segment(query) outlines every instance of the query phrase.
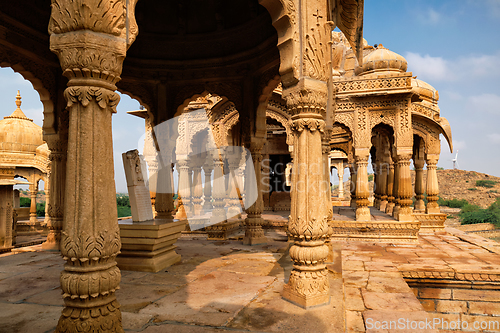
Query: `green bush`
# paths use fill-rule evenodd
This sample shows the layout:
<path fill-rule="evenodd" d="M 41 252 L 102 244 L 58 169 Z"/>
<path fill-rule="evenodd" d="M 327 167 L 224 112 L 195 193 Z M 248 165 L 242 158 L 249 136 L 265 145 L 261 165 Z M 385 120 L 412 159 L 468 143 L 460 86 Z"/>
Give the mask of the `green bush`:
<path fill-rule="evenodd" d="M 500 216 L 491 211 L 484 209 L 479 210 L 460 214 L 462 224 L 490 223 L 497 225 L 495 226 L 500 226 Z"/>
<path fill-rule="evenodd" d="M 36 208 L 36 213 L 38 217 L 44 217 L 45 215 L 45 211 L 46 203 L 44 202 L 40 203 L 37 203 Z"/>
<path fill-rule="evenodd" d="M 463 206 L 460 214 L 465 213 L 471 212 L 475 212 L 481 210 L 481 207 L 477 205 L 471 204 L 467 204 Z"/>
<path fill-rule="evenodd" d="M 437 167 L 437 170 L 444 170 L 444 168 L 442 167 Z"/>
<path fill-rule="evenodd" d="M 368 181 L 373 181 L 374 180 L 374 176 L 375 175 L 371 174 L 369 175 L 368 176 Z"/>
<path fill-rule="evenodd" d="M 479 189 L 475 188 L 468 188 L 469 191 L 476 191 Z"/>
<path fill-rule="evenodd" d="M 496 181 L 488 180 L 477 180 L 476 182 L 476 186 L 482 186 L 480 187 L 490 188 L 494 187 L 497 183 Z"/>
<path fill-rule="evenodd" d="M 488 193 L 498 193 L 498 191 L 496 190 L 489 190 Z"/>
<path fill-rule="evenodd" d="M 451 208 L 461 208 L 467 205 L 469 205 L 468 204 L 467 200 L 463 199 L 459 200 L 457 199 L 445 200 L 441 198 L 439 198 L 437 202 L 440 206 L 447 206 Z"/>
<path fill-rule="evenodd" d="M 119 219 L 120 217 L 124 217 L 131 216 L 131 207 L 129 206 L 117 206 L 117 211 Z"/>
<path fill-rule="evenodd" d="M 30 207 L 31 203 L 31 199 L 26 197 L 20 197 L 20 207 Z"/>
<path fill-rule="evenodd" d="M 128 196 L 118 196 L 118 194 L 116 199 L 117 201 L 117 206 L 121 206 L 128 207 L 126 206 L 130 207 L 130 201 Z"/>
<path fill-rule="evenodd" d="M 490 223 L 494 224 L 498 228 L 500 228 L 500 198 L 496 198 L 498 199 L 487 208 L 489 209 L 482 209 L 476 205 L 468 205 L 463 208 L 460 216 L 462 224 L 485 223 Z"/>

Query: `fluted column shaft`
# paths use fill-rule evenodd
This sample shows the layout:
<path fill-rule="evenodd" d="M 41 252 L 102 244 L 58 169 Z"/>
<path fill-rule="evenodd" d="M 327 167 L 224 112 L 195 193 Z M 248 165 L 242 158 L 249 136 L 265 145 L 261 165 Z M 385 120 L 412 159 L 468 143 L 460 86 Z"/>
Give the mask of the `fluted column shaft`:
<path fill-rule="evenodd" d="M 437 202 L 439 198 L 439 188 L 437 174 L 437 164 L 439 156 L 428 155 L 426 160 L 427 166 L 427 199 L 428 201 L 426 211 L 427 214 L 436 213 L 440 213 L 439 205 Z"/>
<path fill-rule="evenodd" d="M 191 212 L 190 206 L 191 200 L 191 187 L 189 168 L 188 161 L 184 159 L 179 159 L 177 165 L 179 172 L 179 192 L 178 190 L 179 196 L 179 212 L 185 215 L 184 218 L 188 216 Z"/>
<path fill-rule="evenodd" d="M 398 219 L 399 209 L 400 209 L 399 196 L 400 171 L 399 165 L 397 162 L 397 157 L 394 163 L 394 180 L 393 187 L 394 205 L 393 212 L 392 214 L 394 218 Z"/>
<path fill-rule="evenodd" d="M 171 164 L 169 161 L 164 161 L 166 162 L 158 164 L 158 169 L 156 173 L 156 182 L 155 210 L 156 214 L 155 218 L 160 219 L 173 220 L 173 213 L 175 210 L 173 196 L 174 192 L 174 188 Z"/>
<path fill-rule="evenodd" d="M 37 192 L 38 192 L 37 188 L 37 184 L 34 184 L 29 186 L 30 200 L 31 200 L 30 207 L 30 224 L 35 225 L 37 222 L 37 213 L 36 204 Z"/>
<path fill-rule="evenodd" d="M 379 170 L 379 185 L 380 201 L 379 210 L 385 212 L 387 206 L 388 200 L 387 190 L 388 170 L 389 167 L 387 163 L 380 163 Z"/>
<path fill-rule="evenodd" d="M 329 154 L 331 150 L 330 147 L 329 137 L 328 131 L 325 131 L 322 140 L 322 153 L 324 181 L 324 187 L 326 187 L 324 192 L 325 194 L 325 200 L 327 207 L 327 217 L 330 221 L 333 217 L 333 211 L 331 195 L 330 177 Z"/>
<path fill-rule="evenodd" d="M 227 218 L 225 208 L 224 210 L 225 204 L 226 193 L 225 186 L 225 182 L 223 170 L 224 164 L 220 157 L 216 156 L 214 159 L 214 175 L 212 196 L 213 200 L 213 207 L 211 219 L 211 224 L 219 223 L 225 221 Z"/>
<path fill-rule="evenodd" d="M 337 169 L 339 180 L 338 195 L 339 199 L 343 199 L 344 197 L 344 186 L 343 182 L 344 170 L 344 166 L 343 161 L 341 164 L 340 162 L 338 169 Z"/>
<path fill-rule="evenodd" d="M 243 244 L 252 245 L 262 244 L 267 242 L 262 226 L 264 222 L 261 216 L 264 208 L 263 198 L 262 167 L 262 163 L 263 157 L 261 153 L 263 142 L 259 141 L 260 142 L 252 142 L 248 145 L 251 155 L 253 165 L 249 165 L 246 167 L 253 167 L 255 174 L 255 180 L 251 179 L 251 177 L 247 177 L 245 186 L 246 190 L 249 195 L 256 193 L 256 201 L 249 207 L 244 207 L 247 214 L 245 221 L 245 235 L 243 240 Z"/>
<path fill-rule="evenodd" d="M 392 215 L 395 206 L 394 187 L 394 163 L 390 162 L 388 167 L 387 184 L 387 204 L 385 212 L 390 215 Z"/>
<path fill-rule="evenodd" d="M 398 221 L 414 221 L 413 214 L 412 204 L 413 190 L 411 182 L 410 163 L 411 165 L 411 155 L 407 154 L 398 155 L 398 161 L 397 161 L 399 177 L 398 178 L 398 196 L 399 202 Z"/>
<path fill-rule="evenodd" d="M 212 208 L 213 208 L 211 200 L 212 200 L 212 190 L 211 177 L 213 169 L 213 165 L 207 165 L 207 164 L 203 166 L 204 174 L 204 187 L 203 189 L 204 195 L 203 212 L 211 212 Z"/>
<path fill-rule="evenodd" d="M 193 169 L 193 185 L 192 183 L 193 192 L 192 197 L 194 214 L 196 215 L 200 215 L 201 214 L 202 204 L 202 198 L 203 194 L 202 181 L 201 166 L 194 166 Z"/>
<path fill-rule="evenodd" d="M 226 205 L 227 209 L 228 218 L 235 217 L 241 218 L 241 208 L 239 198 L 239 188 L 238 175 L 241 159 L 241 147 L 229 147 L 226 151 L 226 156 L 228 160 L 229 173 L 228 176 L 227 201 Z"/>
<path fill-rule="evenodd" d="M 325 122 L 321 114 L 326 108 L 326 93 L 306 88 L 299 88 L 286 93 L 287 104 L 292 114 L 292 126 L 294 134 L 294 166 L 292 174 L 291 207 L 289 222 L 289 235 L 294 242 L 290 249 L 290 256 L 293 262 L 293 268 L 288 282 L 284 288 L 283 294 L 284 298 L 306 308 L 330 302 L 328 274 L 325 263 L 328 255 L 329 249 L 325 242 L 328 237 L 328 206 L 325 193 L 330 184 L 325 182 L 322 151 L 322 137 L 325 130 Z"/>
<path fill-rule="evenodd" d="M 350 189 L 351 197 L 350 206 L 354 209 L 356 209 L 356 194 L 357 170 L 355 164 L 356 163 L 351 163 L 349 167 L 350 173 Z"/>
<path fill-rule="evenodd" d="M 92 15 L 86 15 L 89 11 L 88 2 L 53 1 L 49 23 L 50 50 L 58 56 L 63 74 L 69 80 L 64 94 L 67 104 L 66 109 L 69 115 L 63 229 L 61 234 L 60 251 L 66 263 L 60 277 L 62 293 L 65 305 L 55 332 L 123 332 L 121 314 L 115 293 L 119 286 L 121 275 L 116 263 L 116 257 L 121 249 L 120 233 L 118 224 L 114 175 L 112 128 L 112 114 L 116 112 L 119 96 L 115 91 L 121 74 L 123 61 L 127 50 L 137 34 L 137 27 L 133 15 L 135 2 L 119 3 L 108 0 L 101 0 L 98 6 L 91 6 Z"/>
<path fill-rule="evenodd" d="M 46 197 L 45 206 L 45 210 L 44 225 L 47 226 L 50 224 L 50 217 L 48 213 L 48 209 L 50 202 L 50 185 L 51 187 L 50 180 L 51 176 L 50 165 L 50 161 L 49 164 L 47 176 L 47 180 L 45 184 L 44 185 L 45 199 Z"/>
<path fill-rule="evenodd" d="M 378 162 L 372 163 L 372 168 L 374 172 L 373 176 L 374 176 L 373 180 L 374 184 L 374 201 L 373 206 L 377 209 L 381 208 L 380 207 L 381 200 L 380 181 L 380 164 Z"/>
<path fill-rule="evenodd" d="M 356 170 L 357 170 L 356 175 L 356 221 L 370 221 L 371 219 L 370 211 L 368 206 L 369 204 L 369 195 L 368 174 L 367 170 L 368 160 L 368 154 L 362 154 L 355 156 Z"/>
<path fill-rule="evenodd" d="M 50 185 L 51 186 L 49 194 L 50 198 L 47 211 L 50 217 L 48 225 L 49 231 L 46 242 L 42 243 L 42 248 L 46 250 L 59 250 L 60 246 L 61 232 L 63 224 L 65 191 L 66 173 L 66 143 L 61 140 L 54 141 L 48 140 L 50 152 L 49 158 L 51 166 Z"/>
<path fill-rule="evenodd" d="M 13 185 L 0 185 L 0 249 L 11 248 L 13 239 L 12 238 L 13 207 Z M 12 174 L 12 179 L 14 178 L 14 174 Z"/>
<path fill-rule="evenodd" d="M 416 212 L 421 212 L 421 213 L 425 212 L 425 208 L 424 195 L 423 173 L 424 161 L 422 160 L 416 160 L 415 162 L 414 160 L 415 170 L 415 203 L 414 208 Z"/>

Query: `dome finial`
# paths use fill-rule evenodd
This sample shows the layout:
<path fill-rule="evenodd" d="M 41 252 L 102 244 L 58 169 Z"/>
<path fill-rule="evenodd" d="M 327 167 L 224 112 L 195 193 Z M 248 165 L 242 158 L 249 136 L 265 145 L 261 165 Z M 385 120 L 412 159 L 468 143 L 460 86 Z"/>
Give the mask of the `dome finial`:
<path fill-rule="evenodd" d="M 20 90 L 18 90 L 16 98 L 16 102 L 17 108 L 21 109 L 20 108 L 22 102 L 21 101 L 21 99 Z"/>

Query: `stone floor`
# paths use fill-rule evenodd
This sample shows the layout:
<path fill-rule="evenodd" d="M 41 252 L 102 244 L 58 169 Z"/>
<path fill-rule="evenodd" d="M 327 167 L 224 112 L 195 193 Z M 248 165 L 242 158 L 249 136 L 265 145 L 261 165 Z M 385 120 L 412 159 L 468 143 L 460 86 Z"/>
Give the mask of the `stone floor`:
<path fill-rule="evenodd" d="M 479 300 L 500 300 L 500 245 L 490 240 L 447 227 L 446 233 L 421 234 L 418 244 L 400 244 L 345 241 L 332 243 L 328 266 L 331 288 L 331 301 L 329 305 L 306 311 L 282 299 L 281 292 L 292 267 L 287 251 L 289 246 L 283 233 L 267 231 L 268 245 L 244 246 L 238 238 L 226 241 L 209 241 L 201 235 L 183 235 L 177 243 L 182 262 L 157 273 L 122 271 L 121 289 L 116 294 L 122 307 L 123 325 L 126 332 L 367 332 L 438 332 L 433 329 L 370 329 L 372 323 L 403 318 L 411 322 L 431 321 L 438 316 L 466 321 L 476 318 L 470 313 L 442 315 L 428 312 L 428 307 L 417 299 L 418 293 L 409 281 L 433 281 L 442 284 L 456 283 L 475 284 L 488 283 L 499 290 L 477 290 L 465 291 Z M 0 255 L 0 332 L 53 332 L 63 306 L 59 284 L 59 275 L 64 265 L 58 253 L 43 252 L 39 245 L 19 249 Z M 267 213 L 268 218 L 277 220 L 286 219 L 288 212 Z M 371 213 L 376 221 L 386 218 L 375 211 Z M 500 316 L 499 310 L 492 315 Z"/>
<path fill-rule="evenodd" d="M 116 293 L 121 306 L 125 332 L 249 332 L 344 332 L 344 316 L 342 282 L 340 271 L 340 260 L 336 259 L 337 265 L 330 265 L 331 301 L 329 305 L 306 311 L 282 299 L 280 294 L 291 269 L 291 263 L 288 253 L 288 243 L 271 239 L 283 239 L 283 235 L 268 233 L 270 241 L 267 245 L 249 247 L 242 245 L 240 241 L 209 241 L 190 236 L 182 237 L 177 243 L 182 262 L 157 273 L 122 271 L 121 289 Z M 53 332 L 63 305 L 59 283 L 59 275 L 63 267 L 63 261 L 57 253 L 42 252 L 40 246 L 33 246 L 7 254 L 0 255 L 0 332 Z"/>

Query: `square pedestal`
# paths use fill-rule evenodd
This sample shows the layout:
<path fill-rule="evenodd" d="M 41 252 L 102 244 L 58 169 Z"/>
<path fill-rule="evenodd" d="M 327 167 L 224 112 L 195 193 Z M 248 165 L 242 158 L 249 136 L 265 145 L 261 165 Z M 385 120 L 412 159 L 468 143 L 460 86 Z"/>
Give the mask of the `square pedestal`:
<path fill-rule="evenodd" d="M 125 270 L 152 272 L 157 272 L 167 267 L 180 261 L 181 257 L 175 251 L 176 246 L 174 244 L 181 235 L 181 233 L 185 228 L 186 221 L 170 220 L 157 219 L 143 222 L 134 222 L 130 219 L 119 221 L 120 233 L 122 245 L 121 252 L 117 258 L 117 263 L 119 268 Z"/>
<path fill-rule="evenodd" d="M 444 232 L 445 228 L 444 224 L 447 218 L 447 214 L 441 213 L 433 213 L 429 214 L 423 213 L 414 213 L 415 220 L 420 222 L 421 224 L 419 233 L 438 232 Z"/>

